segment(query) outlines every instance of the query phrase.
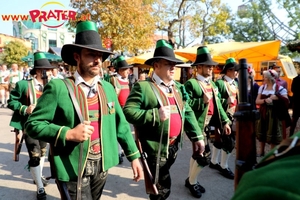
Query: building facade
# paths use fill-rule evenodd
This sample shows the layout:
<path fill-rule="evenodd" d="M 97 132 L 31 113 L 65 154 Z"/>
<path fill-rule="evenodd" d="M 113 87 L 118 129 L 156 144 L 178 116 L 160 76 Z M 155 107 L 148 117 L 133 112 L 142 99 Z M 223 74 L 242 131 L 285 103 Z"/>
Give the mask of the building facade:
<path fill-rule="evenodd" d="M 63 25 L 56 28 L 50 28 L 46 26 L 44 26 L 42 22 L 36 22 L 34 23 L 30 20 L 26 21 L 14 21 L 13 24 L 13 36 L 17 38 L 20 38 L 28 40 L 31 42 L 31 48 L 33 52 L 38 51 L 42 51 L 46 52 L 48 51 L 50 47 L 61 47 L 65 44 L 70 44 L 74 43 L 75 39 L 75 32 L 73 31 L 68 30 L 68 29 L 65 22 Z"/>

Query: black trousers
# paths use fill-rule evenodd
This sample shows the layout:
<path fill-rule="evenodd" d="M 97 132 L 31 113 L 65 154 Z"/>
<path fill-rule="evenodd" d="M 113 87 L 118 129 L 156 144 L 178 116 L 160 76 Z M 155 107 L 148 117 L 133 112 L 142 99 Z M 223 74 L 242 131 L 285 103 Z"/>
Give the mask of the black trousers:
<path fill-rule="evenodd" d="M 28 163 L 29 167 L 35 167 L 39 165 L 40 157 L 45 156 L 47 149 L 47 143 L 43 141 L 37 140 L 32 138 L 25 133 L 24 136 L 24 138 L 27 149 L 29 156 L 29 161 Z"/>
<path fill-rule="evenodd" d="M 159 193 L 158 195 L 149 195 L 150 199 L 151 200 L 164 200 L 168 198 L 170 194 L 171 190 L 171 184 L 170 169 L 174 162 L 175 162 L 177 155 L 178 147 L 178 143 L 175 143 L 175 144 L 169 147 L 169 153 L 168 158 L 162 158 L 160 159 L 159 168 L 159 173 L 158 182 L 156 185 L 158 189 Z M 156 174 L 156 166 L 157 158 L 155 157 L 150 157 L 146 159 L 149 166 L 149 168 L 154 178 Z"/>
<path fill-rule="evenodd" d="M 102 194 L 103 189 L 105 185 L 108 173 L 108 171 L 102 171 L 102 169 L 101 160 L 87 160 L 83 175 L 82 180 L 81 194 L 82 200 L 99 200 Z M 77 181 L 64 182 L 60 181 L 56 181 L 59 190 L 61 195 L 61 199 L 64 200 L 76 200 L 77 185 Z"/>

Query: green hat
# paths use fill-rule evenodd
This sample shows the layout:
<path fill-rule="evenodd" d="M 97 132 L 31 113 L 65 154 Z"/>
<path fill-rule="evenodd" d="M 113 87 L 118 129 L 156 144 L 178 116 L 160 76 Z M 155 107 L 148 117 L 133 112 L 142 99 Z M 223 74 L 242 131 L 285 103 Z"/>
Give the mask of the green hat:
<path fill-rule="evenodd" d="M 172 44 L 167 41 L 163 39 L 159 40 L 158 40 L 156 44 L 156 49 L 155 49 L 153 58 L 151 58 L 145 61 L 145 64 L 150 65 L 152 65 L 155 60 L 158 59 L 164 59 L 173 62 L 177 63 L 175 64 L 180 64 L 185 63 L 181 60 L 176 58 L 174 52 L 174 50 Z"/>
<path fill-rule="evenodd" d="M 213 61 L 210 53 L 207 47 L 208 46 L 202 46 L 197 48 L 197 56 L 195 62 L 190 66 L 203 65 L 218 65 L 218 63 Z"/>
<path fill-rule="evenodd" d="M 75 50 L 79 47 L 80 48 L 84 48 L 93 50 L 98 51 L 103 53 L 102 61 L 105 61 L 112 52 L 106 49 L 102 46 L 102 42 L 97 29 L 96 23 L 95 23 L 91 21 L 81 21 L 77 24 L 76 29 L 75 44 L 67 44 L 63 46 L 61 53 L 62 58 L 64 62 L 70 65 L 76 66 L 78 64 L 77 63 L 74 58 L 73 54 Z"/>
<path fill-rule="evenodd" d="M 221 70 L 221 74 L 225 74 L 226 73 L 228 69 L 230 69 L 234 68 L 236 72 L 237 70 L 238 72 L 238 64 L 236 63 L 234 58 L 229 58 L 227 59 L 222 71 Z"/>
<path fill-rule="evenodd" d="M 124 68 L 122 69 L 127 68 L 131 68 L 132 66 L 133 65 L 128 65 L 128 64 L 125 59 L 123 55 L 121 55 L 117 56 L 113 61 L 112 64 L 115 69 L 119 69 Z"/>
<path fill-rule="evenodd" d="M 35 75 L 36 74 L 36 70 L 37 68 L 42 69 L 52 69 L 56 67 L 52 66 L 48 60 L 43 52 L 37 52 L 35 53 L 34 54 L 34 66 L 32 70 L 30 70 L 30 73 L 31 75 Z"/>

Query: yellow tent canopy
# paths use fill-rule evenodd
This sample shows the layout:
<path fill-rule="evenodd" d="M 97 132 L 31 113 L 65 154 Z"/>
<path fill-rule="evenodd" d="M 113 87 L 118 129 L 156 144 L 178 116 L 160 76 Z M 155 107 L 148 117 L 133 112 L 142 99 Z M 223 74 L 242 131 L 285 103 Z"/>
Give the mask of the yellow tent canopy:
<path fill-rule="evenodd" d="M 213 60 L 219 63 L 225 63 L 226 60 L 231 57 L 235 58 L 237 62 L 243 58 L 247 59 L 247 62 L 256 62 L 260 61 L 277 59 L 280 47 L 281 41 L 277 40 L 272 41 L 256 42 L 229 42 L 213 44 L 206 45 L 211 53 Z M 183 57 L 191 61 L 195 61 L 196 57 L 197 47 L 190 47 L 182 49 L 175 50 L 175 54 Z"/>
<path fill-rule="evenodd" d="M 154 53 L 154 51 L 150 52 L 144 54 L 140 54 L 142 55 L 132 57 L 126 60 L 127 63 L 130 64 L 144 64 L 146 60 L 147 60 L 153 57 Z M 176 58 L 182 60 L 183 62 L 187 62 L 189 60 L 185 58 L 178 55 L 175 55 Z"/>

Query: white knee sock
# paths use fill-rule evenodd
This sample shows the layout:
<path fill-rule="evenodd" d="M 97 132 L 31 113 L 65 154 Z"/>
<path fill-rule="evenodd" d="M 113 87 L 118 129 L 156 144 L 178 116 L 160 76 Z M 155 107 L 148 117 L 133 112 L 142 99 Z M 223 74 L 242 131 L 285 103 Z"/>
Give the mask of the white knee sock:
<path fill-rule="evenodd" d="M 40 174 L 41 174 L 40 169 L 41 171 L 40 166 L 35 166 L 37 167 L 30 167 L 30 171 L 32 175 L 33 179 L 35 182 L 37 186 L 37 190 L 40 190 L 38 189 L 43 188 L 43 185 Z"/>
<path fill-rule="evenodd" d="M 214 164 L 220 163 L 218 161 L 219 154 L 221 150 L 216 148 L 217 147 L 213 146 L 212 151 L 211 162 Z"/>
<path fill-rule="evenodd" d="M 221 156 L 221 167 L 224 169 L 228 168 L 228 160 L 231 154 L 232 153 L 227 153 L 223 150 L 222 149 Z"/>
<path fill-rule="evenodd" d="M 0 93 L 1 99 L 1 103 L 4 104 L 5 104 L 5 94 L 4 90 L 1 90 Z"/>
<path fill-rule="evenodd" d="M 195 160 L 191 157 L 190 160 L 189 171 L 188 176 L 189 178 L 193 167 L 193 164 Z"/>
<path fill-rule="evenodd" d="M 45 156 L 41 156 L 43 157 L 40 157 L 40 166 L 39 164 L 40 168 L 40 175 L 42 178 L 43 174 L 43 171 L 42 173 L 43 169 L 45 160 Z"/>
<path fill-rule="evenodd" d="M 200 173 L 202 169 L 202 167 L 198 164 L 196 160 L 195 159 L 191 168 L 191 170 L 189 174 L 189 181 L 191 185 L 193 185 L 197 183 L 197 180 L 198 176 Z"/>

